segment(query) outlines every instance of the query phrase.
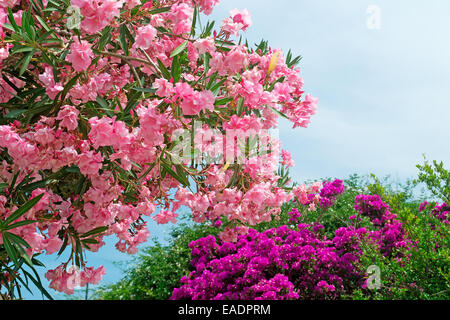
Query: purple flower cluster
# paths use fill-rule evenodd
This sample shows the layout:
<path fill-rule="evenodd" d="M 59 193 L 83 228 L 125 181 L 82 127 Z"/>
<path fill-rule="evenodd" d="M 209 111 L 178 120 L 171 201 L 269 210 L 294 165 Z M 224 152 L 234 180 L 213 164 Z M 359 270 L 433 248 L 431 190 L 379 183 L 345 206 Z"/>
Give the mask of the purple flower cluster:
<path fill-rule="evenodd" d="M 289 222 L 293 223 L 297 223 L 299 218 L 301 217 L 301 212 L 296 208 L 294 208 L 288 213 L 290 218 L 289 217 Z"/>
<path fill-rule="evenodd" d="M 355 210 L 360 214 L 364 216 L 368 216 L 371 221 L 377 230 L 370 232 L 369 238 L 378 245 L 380 252 L 385 256 L 391 257 L 392 256 L 401 257 L 402 253 L 400 249 L 408 247 L 408 242 L 406 238 L 402 227 L 402 223 L 396 219 L 398 217 L 391 212 L 388 204 L 384 203 L 379 195 L 358 195 L 355 199 Z"/>
<path fill-rule="evenodd" d="M 345 190 L 345 187 L 342 180 L 337 179 L 331 182 L 327 181 L 323 182 L 321 190 L 317 194 L 313 192 L 306 194 L 304 201 L 300 202 L 305 206 L 307 206 L 317 201 L 317 196 L 319 196 L 320 202 L 320 206 L 325 209 L 329 208 L 335 203 L 337 196 L 343 194 Z M 296 202 L 295 198 L 291 201 Z"/>
<path fill-rule="evenodd" d="M 450 205 L 444 202 L 444 203 L 440 205 L 438 204 L 432 204 L 426 201 L 422 203 L 421 203 L 419 208 L 419 212 L 422 212 L 428 208 L 431 208 L 431 214 L 436 218 L 445 224 L 450 224 Z M 433 224 L 432 228 L 434 229 L 435 227 Z"/>
<path fill-rule="evenodd" d="M 174 290 L 172 299 L 215 300 L 229 299 L 238 300 L 255 300 L 320 299 L 336 299 L 362 285 L 364 276 L 355 265 L 358 261 L 361 253 L 358 244 L 367 232 L 364 228 L 357 230 L 353 227 L 339 229 L 332 240 L 317 237 L 310 225 L 300 224 L 296 230 L 283 226 L 276 229 L 271 229 L 261 233 L 250 229 L 248 234 L 239 236 L 236 243 L 223 242 L 217 243 L 215 238 L 211 236 L 191 242 L 190 247 L 192 251 L 192 264 L 195 269 L 189 276 L 181 279 L 182 286 Z"/>
<path fill-rule="evenodd" d="M 368 216 L 371 221 L 374 225 L 382 226 L 386 219 L 393 219 L 392 215 L 389 210 L 389 206 L 383 202 L 379 195 L 358 195 L 355 199 L 355 210 L 359 213 L 364 216 Z"/>
<path fill-rule="evenodd" d="M 438 219 L 442 222 L 446 224 L 450 224 L 450 220 L 449 222 L 450 216 L 450 206 L 445 203 L 441 204 L 443 205 L 436 205 L 432 210 L 432 214 Z"/>
<path fill-rule="evenodd" d="M 344 193 L 345 189 L 344 185 L 342 180 L 337 179 L 332 182 L 324 182 L 323 186 L 320 192 L 320 203 L 321 207 L 326 208 L 328 208 L 332 206 L 336 200 L 336 197 Z"/>

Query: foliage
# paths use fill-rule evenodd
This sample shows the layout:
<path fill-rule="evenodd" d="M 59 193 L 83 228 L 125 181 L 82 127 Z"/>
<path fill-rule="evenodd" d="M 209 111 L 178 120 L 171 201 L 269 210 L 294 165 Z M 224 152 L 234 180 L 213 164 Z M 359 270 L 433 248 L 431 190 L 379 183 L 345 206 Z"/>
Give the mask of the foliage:
<path fill-rule="evenodd" d="M 438 199 L 445 202 L 450 202 L 450 171 L 446 170 L 442 161 L 439 162 L 434 159 L 431 164 L 425 158 L 424 165 L 416 165 L 419 170 L 419 174 L 416 182 L 422 183 L 426 184 L 428 190 Z"/>
<path fill-rule="evenodd" d="M 449 259 L 450 237 L 448 224 L 441 221 L 433 214 L 433 204 L 419 212 L 420 202 L 416 200 L 413 190 L 414 184 L 395 185 L 387 179 L 379 179 L 374 176 L 368 178 L 354 175 L 344 181 L 345 191 L 337 197 L 333 205 L 325 210 L 319 207 L 314 211 L 309 211 L 309 206 L 293 202 L 286 203 L 283 207 L 283 211 L 278 220 L 258 225 L 254 228 L 263 233 L 268 229 L 280 228 L 285 225 L 291 226 L 294 230 L 298 222 L 312 226 L 317 225 L 318 219 L 323 227 L 317 229 L 320 235 L 328 239 L 333 239 L 338 229 L 347 229 L 353 226 L 377 231 L 369 217 L 359 215 L 355 211 L 355 197 L 362 193 L 380 195 L 382 200 L 386 203 L 401 225 L 402 232 L 408 241 L 408 245 L 399 249 L 397 254 L 389 255 L 383 255 L 379 248 L 370 241 L 363 241 L 359 243 L 360 250 L 359 261 L 355 267 L 362 275 L 363 282 L 368 276 L 367 271 L 370 266 L 375 265 L 379 267 L 381 272 L 381 288 L 374 290 L 354 287 L 351 291 L 340 295 L 340 299 L 450 299 L 449 283 L 450 267 Z M 179 274 L 186 276 L 196 269 L 187 262 L 188 258 L 185 251 L 181 260 L 185 262 L 183 270 Z M 156 279 L 153 268 L 146 269 L 149 260 L 141 259 L 140 270 L 144 270 L 146 275 Z M 292 214 L 294 208 L 302 212 L 297 221 L 293 225 Z M 121 294 L 119 290 L 108 296 L 104 295 L 99 297 L 111 299 L 119 299 Z M 166 287 L 166 292 L 170 292 L 181 285 L 172 282 L 170 287 Z M 123 280 L 112 287 L 125 288 Z M 187 236 L 184 242 L 185 246 L 192 238 Z M 355 214 L 359 216 L 359 220 L 354 219 Z M 172 253 L 170 245 L 166 250 Z M 167 299 L 168 294 L 162 298 Z M 183 233 L 190 229 L 185 229 Z"/>
<path fill-rule="evenodd" d="M 32 223 L 33 221 L 18 220 L 30 210 L 43 196 L 39 196 L 25 203 L 4 220 L 0 220 L 0 232 L 1 236 L 0 241 L 0 286 L 5 288 L 5 292 L 0 292 L 1 299 L 13 299 L 22 297 L 22 286 L 30 292 L 31 292 L 29 281 L 31 281 L 45 297 L 52 299 L 42 284 L 35 268 L 37 266 L 45 266 L 36 257 L 40 254 L 29 255 L 31 246 L 21 237 L 15 234 L 15 228 Z"/>

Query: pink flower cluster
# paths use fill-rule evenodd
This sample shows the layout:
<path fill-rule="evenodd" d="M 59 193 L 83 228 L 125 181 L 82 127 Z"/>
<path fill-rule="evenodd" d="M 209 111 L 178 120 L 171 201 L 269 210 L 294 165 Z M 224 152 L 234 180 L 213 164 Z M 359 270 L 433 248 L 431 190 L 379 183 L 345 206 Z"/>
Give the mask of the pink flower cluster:
<path fill-rule="evenodd" d="M 90 267 L 86 268 L 82 271 L 75 268 L 69 268 L 67 271 L 62 265 L 54 270 L 50 270 L 46 273 L 45 277 L 50 281 L 50 288 L 63 292 L 67 294 L 73 294 L 75 288 L 84 286 L 89 283 L 90 284 L 95 284 L 99 283 L 102 277 L 106 272 L 103 266 L 102 266 L 97 269 Z"/>

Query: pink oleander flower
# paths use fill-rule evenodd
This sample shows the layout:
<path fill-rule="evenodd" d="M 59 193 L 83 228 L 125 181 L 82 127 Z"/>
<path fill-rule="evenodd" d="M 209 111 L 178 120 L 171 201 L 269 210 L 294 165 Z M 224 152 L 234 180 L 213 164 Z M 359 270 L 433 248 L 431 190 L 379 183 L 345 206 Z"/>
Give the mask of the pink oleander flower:
<path fill-rule="evenodd" d="M 203 54 L 207 52 L 211 54 L 215 52 L 216 50 L 215 42 L 213 38 L 211 37 L 207 37 L 209 38 L 199 39 L 194 42 L 194 47 L 198 50 L 199 54 Z"/>
<path fill-rule="evenodd" d="M 80 8 L 81 14 L 83 17 L 81 24 L 82 29 L 88 33 L 93 34 L 107 26 L 113 19 L 120 16 L 120 9 L 122 6 L 124 0 L 71 0 L 71 5 Z"/>
<path fill-rule="evenodd" d="M 151 218 L 159 224 L 166 224 L 170 222 L 175 224 L 177 221 L 178 214 L 177 214 L 174 212 L 168 210 L 166 211 L 163 210 L 159 213 Z"/>
<path fill-rule="evenodd" d="M 50 99 L 55 99 L 56 95 L 64 89 L 63 84 L 62 86 L 61 82 L 55 83 L 53 72 L 52 68 L 50 66 L 46 66 L 44 70 L 46 71 L 44 73 L 39 75 L 39 80 L 44 84 L 46 91 L 47 94 Z"/>
<path fill-rule="evenodd" d="M 78 121 L 79 111 L 78 109 L 74 107 L 69 105 L 64 105 L 61 109 L 58 114 L 56 119 L 61 121 L 60 122 L 58 126 L 67 128 L 69 130 L 75 130 L 78 126 Z"/>
<path fill-rule="evenodd" d="M 149 49 L 151 45 L 157 34 L 157 31 L 152 25 L 148 24 L 148 25 L 138 28 L 137 32 L 136 33 L 136 40 L 134 44 L 134 48 L 139 48 L 145 50 Z"/>
<path fill-rule="evenodd" d="M 63 243 L 63 241 L 57 237 L 50 237 L 52 238 L 48 238 L 43 241 L 43 245 L 46 251 L 46 254 L 49 255 L 58 252 L 61 247 Z"/>
<path fill-rule="evenodd" d="M 82 153 L 79 158 L 78 165 L 82 174 L 89 175 L 97 175 L 102 166 L 102 163 L 103 159 L 100 153 L 96 153 L 93 151 L 87 151 L 89 152 Z"/>
<path fill-rule="evenodd" d="M 19 1 L 20 0 L 4 0 L 0 1 L 0 7 L 5 8 L 9 8 L 7 7 L 11 8 L 15 6 Z"/>
<path fill-rule="evenodd" d="M 214 108 L 215 97 L 211 91 L 207 90 L 201 92 L 197 91 L 193 92 L 192 96 L 186 97 L 183 100 L 180 105 L 184 115 L 196 115 L 200 113 L 200 111 L 208 110 L 212 111 Z"/>
<path fill-rule="evenodd" d="M 1 61 L 5 60 L 4 59 L 8 58 L 9 54 L 9 50 L 10 46 L 5 46 L 7 47 L 0 48 L 0 64 L 1 66 Z"/>
<path fill-rule="evenodd" d="M 79 41 L 76 37 L 70 48 L 70 54 L 67 55 L 66 60 L 69 62 L 71 62 L 74 69 L 79 72 L 87 70 L 92 61 L 93 53 L 91 49 L 91 44 L 84 40 Z"/>
<path fill-rule="evenodd" d="M 282 150 L 282 155 L 281 153 L 282 160 L 282 164 L 287 167 L 293 167 L 295 164 L 291 157 L 291 155 L 289 151 L 287 150 Z"/>
<path fill-rule="evenodd" d="M 156 79 L 153 84 L 153 87 L 157 89 L 157 90 L 155 93 L 160 97 L 168 97 L 174 93 L 174 88 L 173 84 L 166 80 L 167 79 Z"/>
<path fill-rule="evenodd" d="M 90 284 L 98 284 L 106 273 L 105 267 L 101 266 L 99 268 L 95 269 L 92 267 L 85 267 L 81 274 L 81 281 L 80 286 L 84 286 L 89 283 Z"/>
<path fill-rule="evenodd" d="M 193 7 L 185 3 L 174 3 L 171 8 L 169 17 L 173 21 L 174 25 L 172 31 L 176 34 L 189 33 L 191 30 L 194 11 Z"/>
<path fill-rule="evenodd" d="M 240 30 L 245 31 L 252 23 L 251 19 L 250 14 L 247 9 L 240 11 L 238 9 L 234 9 L 230 11 L 230 17 L 223 20 L 221 27 L 224 32 L 238 36 Z"/>
<path fill-rule="evenodd" d="M 218 4 L 220 0 L 194 0 L 195 3 L 199 6 L 200 6 L 200 9 L 203 13 L 207 15 L 211 14 L 212 11 L 214 6 Z"/>
<path fill-rule="evenodd" d="M 131 9 L 141 4 L 141 0 L 126 0 L 127 7 L 130 9 Z"/>

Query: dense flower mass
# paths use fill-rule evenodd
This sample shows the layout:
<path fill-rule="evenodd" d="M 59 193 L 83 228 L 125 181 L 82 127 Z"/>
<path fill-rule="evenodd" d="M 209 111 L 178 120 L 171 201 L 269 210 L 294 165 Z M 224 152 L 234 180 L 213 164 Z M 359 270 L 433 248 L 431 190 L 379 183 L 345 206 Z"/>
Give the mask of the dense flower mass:
<path fill-rule="evenodd" d="M 400 257 L 402 256 L 401 248 L 406 248 L 410 245 L 405 236 L 405 233 L 402 227 L 402 223 L 398 220 L 396 215 L 391 212 L 389 206 L 385 203 L 384 203 L 379 195 L 360 195 L 355 198 L 355 210 L 364 216 L 368 216 L 377 230 L 371 232 L 369 238 L 377 244 L 381 253 L 386 256 L 390 256 L 394 255 Z"/>
<path fill-rule="evenodd" d="M 182 286 L 174 290 L 172 299 L 215 300 L 234 299 L 255 300 L 333 299 L 363 284 L 363 276 L 356 266 L 359 252 L 357 242 L 367 231 L 363 229 L 340 229 L 333 240 L 323 239 L 313 232 L 308 225 L 299 225 L 295 231 L 285 226 L 260 233 L 252 229 L 245 235 L 240 235 L 236 243 L 224 242 L 217 243 L 213 236 L 200 239 L 191 243 L 193 272 L 188 276 L 181 279 Z"/>
<path fill-rule="evenodd" d="M 335 299 L 350 295 L 355 290 L 367 288 L 366 270 L 362 269 L 360 260 L 363 255 L 362 246 L 370 246 L 384 256 L 402 260 L 404 251 L 410 244 L 400 222 L 378 195 L 358 195 L 355 199 L 355 209 L 359 215 L 359 220 L 364 216 L 369 216 L 371 220 L 371 227 L 355 227 L 352 216 L 350 226 L 337 228 L 332 238 L 328 239 L 321 234 L 323 227 L 320 223 L 307 224 L 303 223 L 298 224 L 302 208 L 293 208 L 289 213 L 289 222 L 295 222 L 295 227 L 284 226 L 262 232 L 250 229 L 248 233 L 237 236 L 235 243 L 218 241 L 212 235 L 190 243 L 193 271 L 181 279 L 181 287 L 174 289 L 172 299 L 214 300 L 231 299 L 253 300 L 322 299 Z M 325 182 L 319 194 L 328 199 L 333 199 L 333 204 L 339 194 L 343 194 L 344 186 L 340 179 L 333 182 Z M 308 201 L 299 205 L 309 208 Z M 330 208 L 327 202 L 323 209 Z"/>
<path fill-rule="evenodd" d="M 323 187 L 320 192 L 320 203 L 321 207 L 326 208 L 331 207 L 334 203 L 336 199 L 336 197 L 344 193 L 345 189 L 344 185 L 342 180 L 337 179 L 332 182 L 328 182 L 324 183 Z"/>
<path fill-rule="evenodd" d="M 230 240 L 246 233 L 247 228 L 277 216 L 283 203 L 303 194 L 303 190 L 288 191 L 285 178 L 276 173 L 279 164 L 289 168 L 294 164 L 287 151 L 280 152 L 280 141 L 266 136 L 270 149 L 252 156 L 261 143 L 253 139 L 276 127 L 279 114 L 291 120 L 293 127 L 306 127 L 316 110 L 317 99 L 303 93 L 303 81 L 295 64 L 298 60 L 268 47 L 264 41 L 254 50 L 232 40 L 253 24 L 248 10 L 233 10 L 216 32 L 211 23 L 200 28 L 200 12 L 208 15 L 219 0 L 175 0 L 153 1 L 121 0 L 73 0 L 63 2 L 47 1 L 0 1 L 0 106 L 1 119 L 0 132 L 0 219 L 5 220 L 29 200 L 41 196 L 36 206 L 14 220 L 19 224 L 8 232 L 25 240 L 27 254 L 63 252 L 67 247 L 71 252 L 69 260 L 47 274 L 55 289 L 71 293 L 66 267 L 74 265 L 86 272 L 83 250 L 97 251 L 104 244 L 103 237 L 114 234 L 119 239 L 115 247 L 122 252 L 135 253 L 139 244 L 145 242 L 149 235 L 143 216 L 149 216 L 159 223 L 176 222 L 179 207 L 191 208 L 195 222 L 224 221 L 221 239 Z M 179 130 L 203 142 L 201 150 L 190 148 L 180 150 Z M 261 288 L 287 283 L 282 277 L 263 284 Z M 242 160 L 226 157 L 231 152 Z M 233 131 L 237 134 L 229 139 L 228 131 Z M 174 162 L 181 155 L 182 162 Z"/>

